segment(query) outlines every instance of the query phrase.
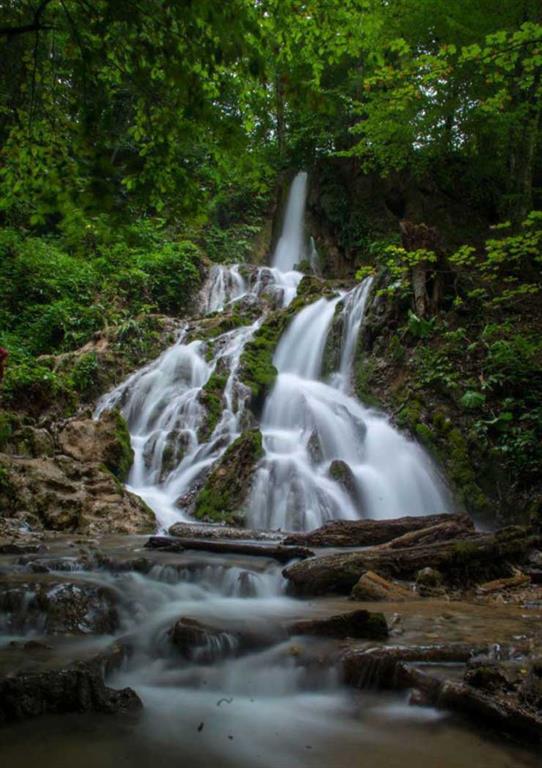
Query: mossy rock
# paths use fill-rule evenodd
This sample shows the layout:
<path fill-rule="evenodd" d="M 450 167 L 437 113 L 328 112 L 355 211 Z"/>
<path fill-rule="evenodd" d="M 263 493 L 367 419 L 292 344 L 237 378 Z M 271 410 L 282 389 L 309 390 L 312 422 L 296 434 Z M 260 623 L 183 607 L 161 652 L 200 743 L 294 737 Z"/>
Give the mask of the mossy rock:
<path fill-rule="evenodd" d="M 114 439 L 108 440 L 104 446 L 103 463 L 116 478 L 122 482 L 126 480 L 133 463 L 134 453 L 131 444 L 130 435 L 126 421 L 119 410 L 112 410 L 110 417 L 114 424 L 114 431 L 113 435 Z"/>
<path fill-rule="evenodd" d="M 205 421 L 199 431 L 198 437 L 201 442 L 207 441 L 212 434 L 218 423 L 222 414 L 224 405 L 223 398 L 224 389 L 226 385 L 228 377 L 224 374 L 214 371 L 205 385 L 200 392 L 199 399 L 201 403 L 205 408 L 207 413 Z"/>
<path fill-rule="evenodd" d="M 195 518 L 208 522 L 223 522 L 229 524 L 238 524 L 242 517 L 242 507 L 250 489 L 250 484 L 255 466 L 263 454 L 261 431 L 257 430 L 248 430 L 240 435 L 228 448 L 222 457 L 212 470 L 196 499 L 194 513 Z"/>

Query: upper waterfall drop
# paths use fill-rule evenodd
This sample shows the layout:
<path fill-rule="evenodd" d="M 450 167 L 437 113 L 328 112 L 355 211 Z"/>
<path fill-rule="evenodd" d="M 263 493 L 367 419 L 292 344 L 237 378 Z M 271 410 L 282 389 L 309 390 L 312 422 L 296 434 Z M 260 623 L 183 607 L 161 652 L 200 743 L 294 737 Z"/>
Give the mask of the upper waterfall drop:
<path fill-rule="evenodd" d="M 290 188 L 282 231 L 272 258 L 272 266 L 282 272 L 292 271 L 305 258 L 304 227 L 304 216 L 307 193 L 308 173 L 301 171 L 296 175 Z"/>

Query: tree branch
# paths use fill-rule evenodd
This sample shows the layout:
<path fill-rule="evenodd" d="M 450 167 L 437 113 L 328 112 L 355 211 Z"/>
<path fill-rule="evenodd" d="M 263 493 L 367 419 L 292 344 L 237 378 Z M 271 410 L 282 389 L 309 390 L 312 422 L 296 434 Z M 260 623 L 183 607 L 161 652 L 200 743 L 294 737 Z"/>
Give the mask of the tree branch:
<path fill-rule="evenodd" d="M 52 27 L 41 23 L 41 18 L 47 7 L 53 0 L 42 0 L 42 1 L 35 11 L 33 19 L 30 23 L 22 25 L 5 27 L 0 27 L 0 35 L 9 38 L 28 33 L 52 29 Z"/>

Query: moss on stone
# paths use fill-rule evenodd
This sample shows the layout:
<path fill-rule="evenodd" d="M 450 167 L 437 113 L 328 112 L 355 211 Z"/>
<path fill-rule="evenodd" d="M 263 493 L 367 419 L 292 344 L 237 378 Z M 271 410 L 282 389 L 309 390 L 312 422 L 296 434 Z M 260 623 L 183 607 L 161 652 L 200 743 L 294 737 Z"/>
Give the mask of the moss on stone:
<path fill-rule="evenodd" d="M 133 462 L 134 454 L 131 444 L 130 435 L 127 424 L 119 410 L 113 410 L 112 415 L 115 426 L 114 435 L 115 439 L 108 444 L 104 461 L 105 464 L 112 474 L 122 482 L 126 480 Z"/>
<path fill-rule="evenodd" d="M 251 478 L 256 464 L 263 454 L 261 434 L 259 430 L 250 430 L 241 434 L 228 448 L 218 463 L 212 470 L 196 499 L 194 515 L 197 519 L 209 522 L 223 522 L 229 524 L 237 524 L 242 521 L 242 506 L 249 492 Z"/>
<path fill-rule="evenodd" d="M 227 376 L 214 371 L 201 391 L 200 396 L 200 401 L 207 411 L 207 417 L 198 434 L 200 441 L 205 441 L 210 437 L 219 421 L 223 410 L 223 394 L 227 381 Z"/>

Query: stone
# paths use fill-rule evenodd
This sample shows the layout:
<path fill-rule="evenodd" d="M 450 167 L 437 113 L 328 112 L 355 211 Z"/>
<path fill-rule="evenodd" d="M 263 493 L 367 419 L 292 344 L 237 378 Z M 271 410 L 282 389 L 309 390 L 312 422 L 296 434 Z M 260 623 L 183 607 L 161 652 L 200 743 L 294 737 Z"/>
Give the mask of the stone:
<path fill-rule="evenodd" d="M 44 529 L 56 531 L 81 532 L 93 535 L 97 533 L 150 533 L 154 531 L 156 524 L 153 512 L 140 498 L 126 490 L 122 485 L 104 465 L 93 462 L 84 462 L 65 456 L 34 458 L 17 457 L 0 454 L 0 471 L 5 481 L 0 489 L 0 518 L 17 520 L 19 529 L 24 522 L 34 530 Z"/>
<path fill-rule="evenodd" d="M 416 574 L 416 583 L 418 587 L 438 587 L 442 584 L 443 578 L 441 573 L 435 569 L 430 567 L 426 567 L 419 570 Z"/>
<path fill-rule="evenodd" d="M 248 430 L 240 435 L 228 448 L 216 465 L 212 469 L 203 486 L 196 497 L 194 515 L 197 519 L 209 522 L 223 522 L 229 524 L 237 522 L 242 518 L 242 507 L 249 493 L 251 481 L 256 464 L 263 454 L 261 434 L 259 430 Z"/>
<path fill-rule="evenodd" d="M 376 573 L 372 571 L 366 571 L 360 578 L 353 588 L 351 594 L 352 599 L 360 601 L 388 601 L 393 602 L 411 599 L 415 599 L 415 594 L 408 589 L 395 582 L 387 580 Z"/>
<path fill-rule="evenodd" d="M 75 665 L 62 669 L 37 672 L 26 672 L 0 677 L 0 722 L 11 722 L 51 713 L 85 712 L 122 713 L 137 711 L 142 708 L 142 701 L 131 688 L 116 690 L 106 686 L 101 672 L 97 664 L 81 662 Z"/>
<path fill-rule="evenodd" d="M 104 464 L 119 480 L 124 481 L 127 476 L 133 460 L 133 451 L 130 444 L 130 438 L 126 423 L 119 411 L 113 410 L 103 414 L 99 420 L 89 419 L 75 419 L 68 421 L 58 436 L 59 449 L 66 455 L 80 462 L 90 462 L 98 464 Z"/>
<path fill-rule="evenodd" d="M 111 590 L 84 582 L 47 581 L 43 583 L 32 581 L 14 582 L 5 577 L 0 582 L 0 611 L 4 614 L 8 629 L 14 632 L 21 632 L 33 629 L 48 635 L 68 634 L 75 635 L 98 634 L 111 634 L 119 628 L 119 620 L 115 603 L 115 593 Z"/>
<path fill-rule="evenodd" d="M 290 635 L 312 635 L 342 638 L 385 639 L 389 634 L 386 620 L 382 613 L 375 613 L 364 610 L 357 610 L 352 612 L 344 613 L 321 619 L 310 619 L 294 622 L 288 628 Z"/>

